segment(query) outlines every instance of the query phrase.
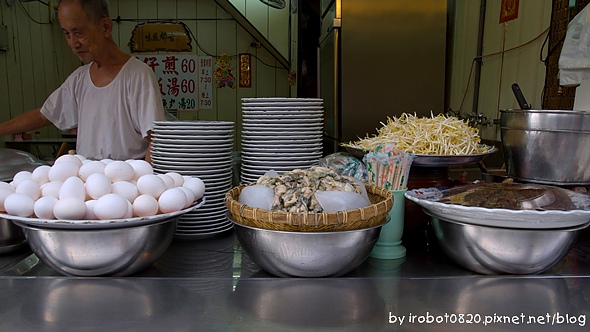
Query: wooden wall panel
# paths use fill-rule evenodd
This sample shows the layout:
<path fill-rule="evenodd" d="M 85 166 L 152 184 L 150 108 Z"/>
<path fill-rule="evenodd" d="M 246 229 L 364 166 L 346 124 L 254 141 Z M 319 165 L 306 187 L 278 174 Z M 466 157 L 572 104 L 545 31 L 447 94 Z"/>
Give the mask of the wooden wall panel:
<path fill-rule="evenodd" d="M 133 30 L 138 22 L 126 21 L 117 22 L 113 23 L 116 28 L 117 32 L 115 40 L 121 49 L 126 52 L 130 52 L 130 48 L 129 45 L 131 38 Z M 117 11 L 119 16 L 126 19 L 139 17 L 138 5 L 136 0 L 130 0 L 126 1 L 118 1 Z M 117 17 L 112 14 L 111 12 L 111 17 Z"/>
<path fill-rule="evenodd" d="M 289 7 L 280 10 L 279 9 L 269 8 L 268 11 L 268 34 L 267 38 L 277 49 L 285 58 L 289 58 L 290 38 L 289 30 L 290 28 L 289 24 L 290 12 Z"/>
<path fill-rule="evenodd" d="M 10 98 L 9 83 L 8 64 L 13 51 L 13 47 L 10 38 L 8 41 L 8 51 L 0 51 L 0 121 L 4 122 L 10 118 L 10 105 L 9 100 Z M 5 26 L 10 24 L 10 15 L 11 13 L 3 2 L 0 6 L 0 24 Z"/>

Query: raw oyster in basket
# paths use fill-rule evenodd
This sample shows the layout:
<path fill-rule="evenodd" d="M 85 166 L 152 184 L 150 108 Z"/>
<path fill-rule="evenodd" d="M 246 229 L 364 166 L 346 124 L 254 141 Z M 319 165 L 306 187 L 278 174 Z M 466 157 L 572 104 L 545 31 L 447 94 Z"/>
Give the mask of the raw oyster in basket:
<path fill-rule="evenodd" d="M 322 205 L 318 200 L 316 196 L 316 192 L 346 192 L 359 194 L 358 199 L 351 199 L 350 195 L 335 195 L 333 201 L 338 201 L 345 206 L 352 208 L 364 207 L 370 204 L 363 184 L 359 181 L 352 177 L 339 175 L 333 169 L 317 166 L 306 169 L 297 169 L 273 176 L 269 175 L 265 175 L 259 178 L 256 184 L 265 186 L 274 190 L 274 195 L 272 203 L 272 210 L 276 211 L 291 212 L 333 212 L 331 211 L 325 211 Z M 345 200 L 340 199 L 345 196 Z M 338 208 L 330 208 L 333 210 Z"/>

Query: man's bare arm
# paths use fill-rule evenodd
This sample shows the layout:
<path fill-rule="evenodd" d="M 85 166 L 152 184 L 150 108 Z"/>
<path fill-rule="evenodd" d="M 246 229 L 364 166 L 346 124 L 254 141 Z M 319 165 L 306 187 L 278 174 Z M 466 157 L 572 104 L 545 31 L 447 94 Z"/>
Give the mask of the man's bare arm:
<path fill-rule="evenodd" d="M 51 122 L 40 112 L 41 108 L 38 108 L 22 114 L 12 119 L 0 124 L 0 136 L 10 135 L 16 133 L 29 131 L 37 129 L 51 124 Z"/>

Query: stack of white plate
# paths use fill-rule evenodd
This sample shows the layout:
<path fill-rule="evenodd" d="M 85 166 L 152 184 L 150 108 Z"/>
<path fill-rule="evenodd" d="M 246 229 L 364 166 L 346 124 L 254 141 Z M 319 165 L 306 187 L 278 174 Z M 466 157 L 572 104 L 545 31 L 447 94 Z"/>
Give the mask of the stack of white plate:
<path fill-rule="evenodd" d="M 241 183 L 249 183 L 255 181 L 269 170 L 274 170 L 280 173 L 299 168 L 307 168 L 317 164 L 322 154 L 323 120 L 324 116 L 322 99 L 310 98 L 242 98 L 242 107 L 243 127 L 241 145 Z"/>
<path fill-rule="evenodd" d="M 200 178 L 205 184 L 205 204 L 200 208 L 185 214 L 180 218 L 175 235 L 178 238 L 192 239 L 209 237 L 228 230 L 232 228 L 232 224 L 227 215 L 227 209 L 224 201 L 225 193 L 232 188 L 232 159 L 234 123 L 221 121 L 155 121 L 153 132 L 152 162 L 155 174 L 174 172 L 184 175 Z"/>

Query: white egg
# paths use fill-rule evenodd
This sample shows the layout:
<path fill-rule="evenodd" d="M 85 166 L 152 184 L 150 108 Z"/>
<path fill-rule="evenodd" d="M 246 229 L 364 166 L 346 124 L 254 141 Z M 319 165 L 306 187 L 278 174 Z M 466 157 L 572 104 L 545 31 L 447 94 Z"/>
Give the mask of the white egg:
<path fill-rule="evenodd" d="M 182 186 L 184 182 L 184 178 L 179 173 L 173 172 L 167 172 L 169 173 L 165 173 L 165 175 L 170 176 L 174 181 L 174 187 L 178 187 Z"/>
<path fill-rule="evenodd" d="M 132 203 L 136 198 L 139 194 L 139 193 L 136 186 L 132 183 L 127 181 L 119 181 L 114 183 L 113 182 L 111 192 L 117 194 L 118 194 L 124 197 L 130 202 Z"/>
<path fill-rule="evenodd" d="M 8 189 L 14 191 L 15 189 L 15 187 L 13 185 L 6 182 L 1 182 L 0 180 L 0 189 Z"/>
<path fill-rule="evenodd" d="M 161 178 L 154 174 L 147 174 L 140 177 L 137 181 L 137 188 L 140 194 L 145 194 L 150 195 L 157 199 L 158 199 L 161 194 L 166 190 L 166 186 L 165 182 Z"/>
<path fill-rule="evenodd" d="M 171 176 L 164 174 L 157 174 L 157 176 L 161 178 L 164 182 L 166 186 L 166 189 L 170 189 L 174 187 L 174 180 Z"/>
<path fill-rule="evenodd" d="M 62 220 L 78 220 L 82 219 L 86 213 L 86 205 L 83 199 L 76 197 L 70 196 L 59 200 L 55 203 L 54 207 L 53 212 L 56 218 Z"/>
<path fill-rule="evenodd" d="M 186 187 L 180 186 L 181 187 L 176 187 L 178 188 L 184 191 L 184 192 L 187 197 L 187 202 L 183 208 L 188 208 L 195 200 L 194 192 L 190 189 Z"/>
<path fill-rule="evenodd" d="M 169 213 L 182 210 L 185 205 L 186 205 L 187 199 L 186 195 L 182 189 L 176 188 L 168 189 L 161 194 L 158 200 L 159 208 L 162 213 Z"/>
<path fill-rule="evenodd" d="M 127 205 L 128 205 L 127 211 L 124 217 L 125 219 L 132 218 L 133 216 L 133 208 L 131 202 L 127 201 Z"/>
<path fill-rule="evenodd" d="M 97 201 L 95 200 L 88 200 L 85 202 L 86 206 L 86 212 L 84 216 L 83 215 L 83 219 L 88 220 L 95 220 L 97 219 L 93 212 L 94 206 Z"/>
<path fill-rule="evenodd" d="M 19 171 L 13 176 L 12 185 L 15 187 L 17 187 L 20 182 L 26 179 L 32 179 L 32 172 L 26 171 Z"/>
<path fill-rule="evenodd" d="M 112 188 L 112 184 L 110 179 L 106 175 L 102 173 L 92 173 L 88 178 L 85 184 L 86 192 L 88 196 L 94 199 L 97 199 L 107 194 L 111 193 Z"/>
<path fill-rule="evenodd" d="M 15 193 L 20 193 L 25 194 L 31 197 L 34 201 L 38 199 L 41 195 L 41 190 L 39 185 L 36 181 L 31 178 L 32 179 L 26 179 L 21 181 L 18 185 L 15 190 Z"/>
<path fill-rule="evenodd" d="M 93 210 L 96 217 L 101 220 L 121 219 L 127 214 L 128 210 L 128 200 L 121 196 L 116 194 L 110 193 L 99 198 L 95 204 Z"/>
<path fill-rule="evenodd" d="M 74 163 L 80 167 L 82 166 L 82 160 L 74 155 L 72 154 L 65 154 L 59 157 L 54 161 L 54 165 L 65 161 Z"/>
<path fill-rule="evenodd" d="M 72 176 L 65 180 L 62 185 L 59 192 L 59 200 L 63 199 L 67 197 L 75 197 L 80 199 L 84 201 L 86 197 L 86 191 L 84 182 L 80 178 L 76 176 Z"/>
<path fill-rule="evenodd" d="M 48 177 L 49 181 L 64 181 L 68 178 L 72 176 L 77 176 L 80 168 L 78 165 L 70 161 L 62 161 L 62 162 L 54 164 L 51 168 L 48 173 Z"/>
<path fill-rule="evenodd" d="M 5 212 L 6 212 L 4 205 L 5 199 L 12 194 L 16 193 L 15 192 L 15 190 L 11 185 L 10 188 L 6 188 L 4 187 L 0 188 L 0 211 Z"/>
<path fill-rule="evenodd" d="M 205 185 L 203 181 L 200 178 L 196 177 L 192 177 L 184 180 L 183 186 L 188 188 L 192 190 L 195 195 L 195 199 L 199 199 L 203 197 L 205 192 Z"/>
<path fill-rule="evenodd" d="M 56 219 L 53 211 L 55 203 L 59 200 L 52 196 L 46 196 L 38 199 L 34 204 L 34 213 L 37 218 L 42 219 Z"/>
<path fill-rule="evenodd" d="M 106 165 L 104 171 L 105 175 L 106 175 L 110 178 L 112 182 L 123 181 L 128 181 L 133 179 L 135 173 L 133 168 L 130 164 L 119 160 L 115 160 Z"/>
<path fill-rule="evenodd" d="M 127 162 L 133 167 L 134 171 L 134 175 L 133 180 L 137 181 L 138 178 L 144 175 L 149 174 L 153 174 L 153 166 L 144 160 L 128 160 Z"/>
<path fill-rule="evenodd" d="M 144 194 L 137 197 L 132 204 L 133 208 L 133 215 L 139 217 L 152 216 L 157 214 L 159 210 L 158 202 L 153 196 Z"/>
<path fill-rule="evenodd" d="M 108 158 L 103 158 L 105 159 L 101 159 L 100 161 L 106 164 L 108 164 L 112 162 L 113 161 L 115 160 Z"/>
<path fill-rule="evenodd" d="M 40 195 L 44 197 L 47 196 L 52 196 L 56 198 L 60 198 L 59 197 L 60 190 L 63 183 L 62 181 L 52 181 L 42 185 L 40 188 L 42 194 Z"/>
<path fill-rule="evenodd" d="M 90 175 L 94 173 L 103 173 L 104 175 L 104 171 L 106 166 L 103 162 L 94 160 L 91 160 L 81 166 L 78 174 L 81 179 L 85 182 Z"/>
<path fill-rule="evenodd" d="M 5 198 L 4 206 L 7 213 L 11 215 L 23 217 L 28 217 L 34 214 L 34 200 L 29 196 L 25 194 L 19 193 L 14 193 Z"/>
<path fill-rule="evenodd" d="M 78 154 L 74 154 L 74 157 L 75 155 L 78 159 L 82 160 L 81 161 L 83 165 L 85 161 L 88 160 L 87 158 L 83 156 Z"/>
<path fill-rule="evenodd" d="M 32 179 L 36 181 L 39 185 L 42 185 L 48 182 L 49 182 L 48 174 L 50 169 L 51 169 L 51 166 L 45 165 L 41 165 L 43 166 L 39 166 L 33 170 L 32 175 Z"/>

